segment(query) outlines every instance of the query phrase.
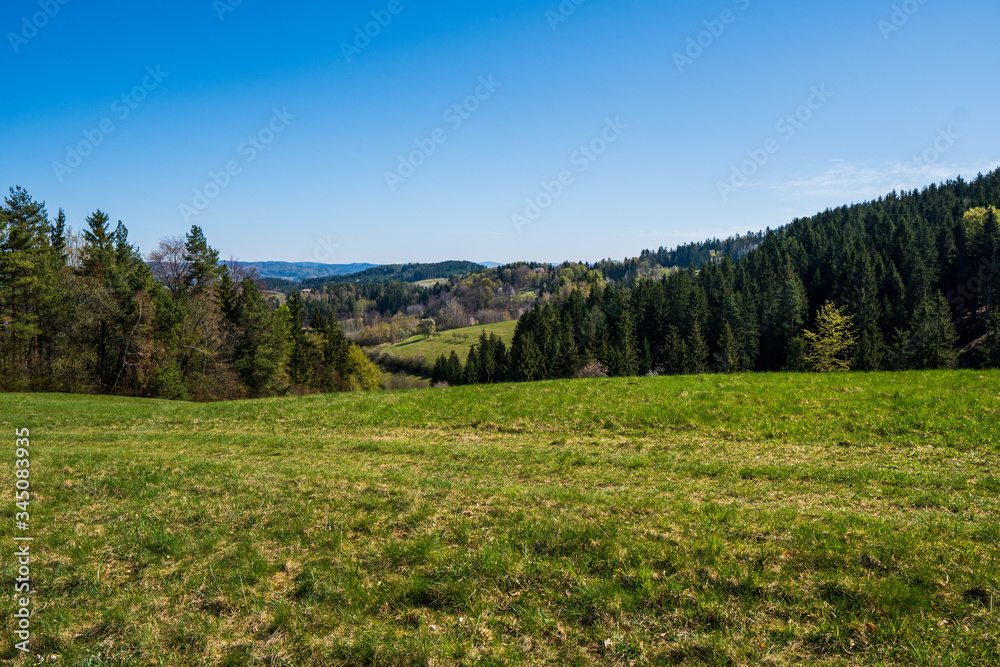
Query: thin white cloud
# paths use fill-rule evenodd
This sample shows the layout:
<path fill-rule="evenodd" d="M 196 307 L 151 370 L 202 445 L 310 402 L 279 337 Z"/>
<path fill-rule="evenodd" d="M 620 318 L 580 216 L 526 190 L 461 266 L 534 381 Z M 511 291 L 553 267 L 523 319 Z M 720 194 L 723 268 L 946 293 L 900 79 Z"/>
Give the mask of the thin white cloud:
<path fill-rule="evenodd" d="M 961 176 L 969 181 L 979 173 L 987 173 L 1000 166 L 998 162 L 971 167 L 954 164 L 939 164 L 916 166 L 911 163 L 888 163 L 881 166 L 859 165 L 843 160 L 835 160 L 834 165 L 822 174 L 804 179 L 795 179 L 783 182 L 758 182 L 746 186 L 776 190 L 799 196 L 833 198 L 844 203 L 876 199 L 893 191 L 905 191 L 922 188 Z"/>

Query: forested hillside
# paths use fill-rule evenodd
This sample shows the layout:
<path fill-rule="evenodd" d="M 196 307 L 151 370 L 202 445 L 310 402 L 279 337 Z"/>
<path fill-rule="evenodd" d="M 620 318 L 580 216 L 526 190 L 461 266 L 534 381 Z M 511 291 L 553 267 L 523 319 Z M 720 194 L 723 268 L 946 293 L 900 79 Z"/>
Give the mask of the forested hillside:
<path fill-rule="evenodd" d="M 440 279 L 469 274 L 486 267 L 467 261 L 449 261 L 436 263 L 377 266 L 363 270 L 346 274 L 324 277 L 313 278 L 303 281 L 302 288 L 313 289 L 334 283 L 376 283 L 392 281 L 415 282 L 433 279 Z"/>
<path fill-rule="evenodd" d="M 182 238 L 166 238 L 145 257 L 129 241 L 126 227 L 97 210 L 80 234 L 70 234 L 62 211 L 51 221 L 45 207 L 19 188 L 12 189 L 0 212 L 0 389 L 82 391 L 204 400 L 289 392 L 381 387 L 379 374 L 357 346 L 399 342 L 421 329 L 432 331 L 519 320 L 512 343 L 486 337 L 464 358 L 438 359 L 433 379 L 451 384 L 520 381 L 588 375 L 632 375 L 746 371 L 915 369 L 1000 366 L 1000 316 L 994 306 L 1000 259 L 1000 175 L 998 171 L 970 183 L 960 180 L 798 219 L 778 230 L 645 252 L 633 259 L 558 265 L 521 263 L 489 268 L 465 262 L 379 267 L 346 282 L 330 281 L 268 301 L 244 266 L 222 266 L 198 226 Z"/>
<path fill-rule="evenodd" d="M 13 188 L 0 211 L 0 390 L 91 392 L 204 400 L 273 395 L 297 386 L 327 391 L 381 387 L 381 375 L 359 348 L 348 341 L 337 323 L 315 318 L 311 332 L 304 329 L 304 312 L 297 295 L 276 311 L 270 308 L 251 277 L 238 264 L 220 268 L 218 252 L 209 246 L 200 228 L 194 226 L 185 238 L 166 238 L 145 259 L 129 241 L 127 228 L 120 221 L 113 227 L 107 214 L 97 211 L 87 218 L 82 234 L 69 234 L 62 210 L 51 223 L 44 204 L 34 201 L 23 189 Z"/>
<path fill-rule="evenodd" d="M 296 263 L 272 261 L 263 261 L 259 262 L 241 262 L 244 266 L 251 270 L 255 270 L 262 279 L 275 279 L 292 282 L 331 276 L 341 276 L 355 274 L 375 267 L 376 265 L 364 263 L 346 264 L 326 264 L 311 262 Z"/>
<path fill-rule="evenodd" d="M 969 183 L 959 180 L 917 191 L 891 195 L 870 203 L 829 210 L 753 240 L 758 245 L 735 263 L 727 251 L 719 261 L 705 261 L 699 268 L 672 272 L 665 279 L 598 280 L 594 275 L 542 303 L 522 318 L 509 351 L 501 341 L 484 340 L 461 368 L 454 359 L 438 361 L 435 380 L 453 383 L 572 377 L 581 374 L 613 375 L 826 369 L 897 370 L 1000 365 L 1000 318 L 994 308 L 996 278 L 1000 269 L 1000 224 L 995 206 L 1000 203 L 999 170 Z"/>

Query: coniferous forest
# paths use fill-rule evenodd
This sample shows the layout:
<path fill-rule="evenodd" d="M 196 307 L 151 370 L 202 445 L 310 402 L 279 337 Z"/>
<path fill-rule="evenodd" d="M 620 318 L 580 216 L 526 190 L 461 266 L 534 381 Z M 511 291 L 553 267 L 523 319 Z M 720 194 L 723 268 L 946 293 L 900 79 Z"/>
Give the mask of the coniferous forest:
<path fill-rule="evenodd" d="M 270 396 L 291 391 L 334 391 L 381 388 L 381 372 L 345 334 L 339 321 L 363 304 L 378 317 L 393 318 L 434 303 L 441 313 L 458 308 L 455 327 L 467 325 L 470 311 L 520 319 L 511 344 L 485 335 L 464 360 L 453 352 L 426 369 L 436 383 L 463 384 L 578 377 L 720 372 L 846 370 L 867 371 L 1000 366 L 1000 315 L 995 308 L 1000 252 L 1000 170 L 968 182 L 961 179 L 799 219 L 780 229 L 670 250 L 646 251 L 632 261 L 558 266 L 519 265 L 482 270 L 431 288 L 378 279 L 363 286 L 341 278 L 302 295 L 293 286 L 285 299 L 267 301 L 256 279 L 236 263 L 223 264 L 198 226 L 181 238 L 167 238 L 145 256 L 130 242 L 125 225 L 96 210 L 73 235 L 61 209 L 54 217 L 22 188 L 12 188 L 0 212 L 0 389 L 105 393 L 196 400 Z M 527 308 L 515 296 L 519 290 L 533 293 Z M 462 295 L 471 294 L 468 310 L 457 306 Z"/>
<path fill-rule="evenodd" d="M 1000 318 L 995 308 L 1000 261 L 1000 170 L 969 182 L 960 179 L 920 191 L 894 193 L 873 202 L 830 210 L 763 235 L 757 246 L 735 261 L 729 251 L 688 269 L 673 270 L 664 279 L 647 279 L 630 274 L 615 282 L 593 271 L 583 283 L 562 291 L 521 318 L 509 349 L 499 339 L 483 339 L 463 366 L 457 358 L 439 359 L 434 367 L 434 380 L 451 383 L 519 381 L 594 375 L 615 376 L 750 371 L 806 371 L 826 368 L 822 351 L 834 344 L 842 368 L 864 371 L 1000 366 Z M 824 306 L 845 323 L 839 330 L 830 327 L 830 319 L 818 317 Z"/>
<path fill-rule="evenodd" d="M 145 259 L 129 241 L 127 227 L 98 210 L 87 218 L 81 233 L 71 236 L 62 210 L 51 221 L 44 205 L 32 199 L 22 188 L 12 188 L 0 212 L 0 390 L 89 392 L 197 400 L 268 396 L 301 387 L 328 391 L 381 388 L 381 375 L 358 347 L 347 340 L 337 323 L 317 318 L 307 331 L 301 301 L 295 294 L 277 309 L 269 306 L 252 278 L 235 263 L 224 267 L 199 227 L 193 227 L 185 238 L 164 239 Z"/>

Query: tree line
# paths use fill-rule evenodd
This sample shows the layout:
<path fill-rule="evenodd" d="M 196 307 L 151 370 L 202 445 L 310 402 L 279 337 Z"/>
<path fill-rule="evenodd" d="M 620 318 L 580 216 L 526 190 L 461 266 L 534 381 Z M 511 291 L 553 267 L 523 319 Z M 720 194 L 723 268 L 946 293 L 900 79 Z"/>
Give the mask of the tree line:
<path fill-rule="evenodd" d="M 0 210 L 0 390 L 89 392 L 175 399 L 208 400 L 271 396 L 293 391 L 328 391 L 381 388 L 381 374 L 333 320 L 317 318 L 308 329 L 301 301 L 296 295 L 278 309 L 270 308 L 252 276 L 236 263 L 220 264 L 218 251 L 210 247 L 201 229 L 193 226 L 185 238 L 164 239 L 146 259 L 129 240 L 127 227 L 120 221 L 113 226 L 108 215 L 99 210 L 89 216 L 81 233 L 71 233 L 62 209 L 51 221 L 44 203 L 33 200 L 23 188 L 13 187 Z"/>
<path fill-rule="evenodd" d="M 632 273 L 616 281 L 596 272 L 554 293 L 521 318 L 509 348 L 500 340 L 482 339 L 464 363 L 455 355 L 436 360 L 433 380 L 452 384 L 568 378 L 591 372 L 616 376 L 746 371 L 861 370 L 866 371 L 1000 366 L 1000 313 L 996 307 L 1000 263 L 1000 169 L 970 183 L 960 179 L 919 191 L 896 193 L 869 203 L 829 210 L 756 237 L 750 234 L 740 246 L 753 245 L 736 261 L 728 250 L 694 268 L 670 271 L 664 278 L 645 278 Z"/>

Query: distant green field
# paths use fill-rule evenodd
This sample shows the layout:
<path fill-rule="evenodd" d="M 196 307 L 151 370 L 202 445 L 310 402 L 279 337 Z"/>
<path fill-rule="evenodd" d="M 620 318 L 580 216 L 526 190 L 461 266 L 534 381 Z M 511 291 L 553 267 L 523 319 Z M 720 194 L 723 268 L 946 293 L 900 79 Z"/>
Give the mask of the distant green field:
<path fill-rule="evenodd" d="M 464 362 L 472 346 L 477 343 L 482 332 L 486 331 L 487 335 L 496 334 L 509 344 L 512 341 L 517 322 L 510 321 L 502 323 L 478 326 L 446 331 L 431 337 L 417 336 L 397 344 L 375 348 L 380 351 L 389 353 L 401 358 L 410 358 L 422 356 L 432 364 L 440 355 L 448 355 L 455 350 L 460 358 Z"/>
<path fill-rule="evenodd" d="M 58 665 L 288 666 L 661 665 L 986 666 L 1000 663 L 1000 372 L 720 376 L 586 380 L 403 392 L 320 396 L 202 405 L 116 398 L 55 395 L 0 395 L 2 582 L 0 660 L 6 664 L 37 664 L 13 649 L 14 534 L 34 536 L 32 653 Z M 32 429 L 30 532 L 15 531 L 14 428 Z"/>

